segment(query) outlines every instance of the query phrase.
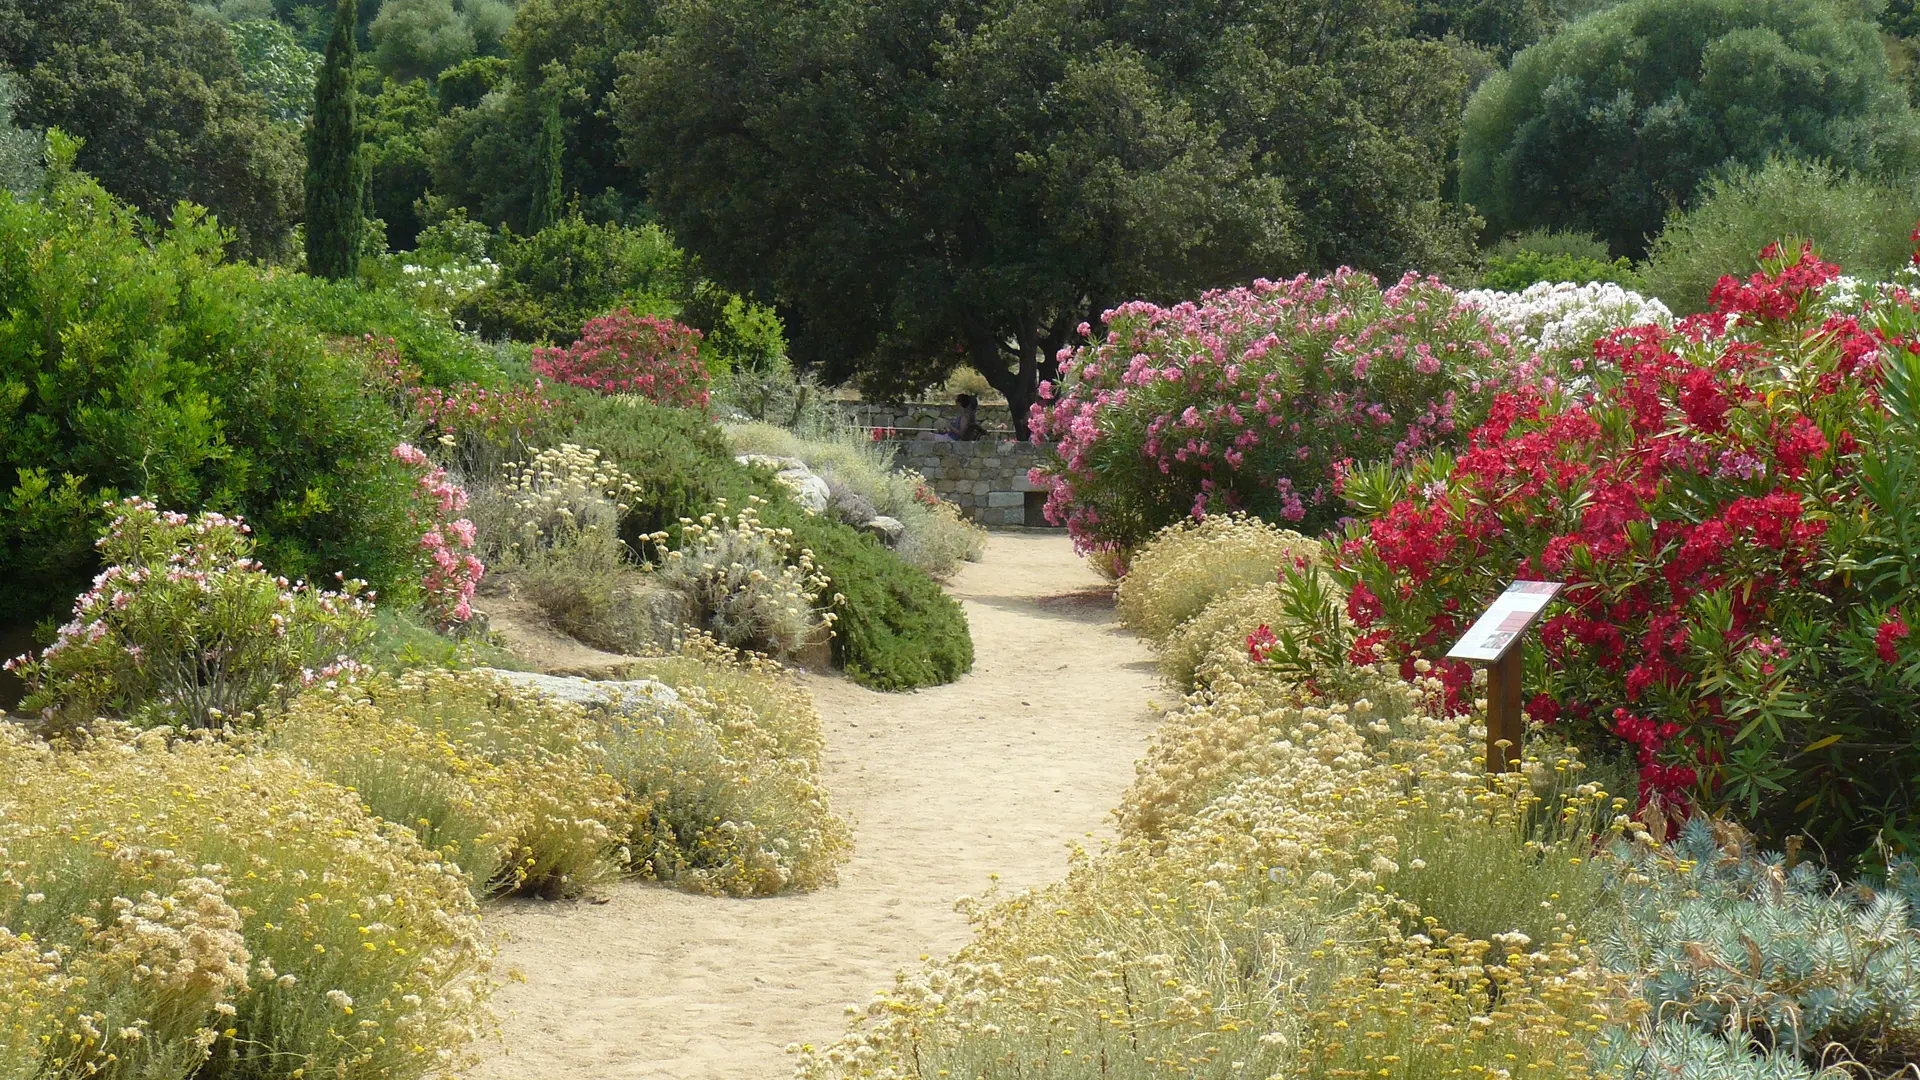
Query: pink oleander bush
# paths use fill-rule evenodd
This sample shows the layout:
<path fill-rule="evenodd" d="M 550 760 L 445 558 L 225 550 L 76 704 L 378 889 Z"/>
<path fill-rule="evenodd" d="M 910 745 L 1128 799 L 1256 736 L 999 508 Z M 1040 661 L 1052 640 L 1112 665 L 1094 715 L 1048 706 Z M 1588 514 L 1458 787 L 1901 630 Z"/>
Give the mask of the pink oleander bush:
<path fill-rule="evenodd" d="M 1803 250 L 1796 259 L 1768 249 L 1762 273 L 1720 281 L 1712 310 L 1669 329 L 1651 324 L 1617 331 L 1597 346 L 1591 391 L 1581 396 L 1522 387 L 1500 395 L 1463 453 L 1433 456 L 1401 471 L 1361 470 L 1348 476 L 1343 494 L 1365 517 L 1340 546 L 1334 573 L 1348 589 L 1352 660 L 1434 661 L 1458 708 L 1469 706 L 1471 671 L 1441 657 L 1476 613 L 1515 577 L 1569 583 L 1545 616 L 1526 660 L 1530 718 L 1589 749 L 1638 763 L 1642 796 L 1679 815 L 1694 807 L 1737 814 L 1771 842 L 1804 833 L 1836 860 L 1920 849 L 1920 811 L 1912 779 L 1920 770 L 1920 641 L 1909 632 L 1920 598 L 1920 310 L 1904 291 L 1842 316 L 1824 312 L 1818 295 L 1839 271 Z"/>
<path fill-rule="evenodd" d="M 532 387 L 512 386 L 490 387 L 474 381 L 446 386 L 424 386 L 422 372 L 405 360 L 396 342 L 368 336 L 350 343 L 365 363 L 369 380 L 404 417 L 421 443 L 442 447 L 437 456 L 470 477 L 491 473 L 509 460 L 521 460 L 564 428 L 568 418 L 556 414 L 556 402 L 544 392 L 544 385 L 537 378 Z"/>
<path fill-rule="evenodd" d="M 710 402 L 709 376 L 698 354 L 701 332 L 669 319 L 635 315 L 623 309 L 585 323 L 581 338 L 565 348 L 535 348 L 531 366 L 537 374 L 555 381 L 605 394 L 636 394 L 659 404 L 705 408 Z"/>
<path fill-rule="evenodd" d="M 480 559 L 472 553 L 477 541 L 475 527 L 470 519 L 452 517 L 467 507 L 468 497 L 464 489 L 450 480 L 446 469 L 433 464 L 422 450 L 404 442 L 393 449 L 394 458 L 421 471 L 416 501 L 415 520 L 422 528 L 419 544 L 425 566 L 420 580 L 428 613 L 443 629 L 466 623 L 472 618 L 471 599 L 486 570 Z"/>
<path fill-rule="evenodd" d="M 359 581 L 344 581 L 338 591 L 328 591 L 268 574 L 253 557 L 253 544 L 244 521 L 209 512 L 193 517 L 161 510 L 142 498 L 123 500 L 98 545 L 108 566 L 74 605 L 74 615 L 44 652 L 8 661 L 29 688 L 21 708 L 57 729 L 79 727 L 105 716 L 145 724 L 211 727 L 240 722 L 264 706 L 283 704 L 301 688 L 357 668 L 355 657 L 372 634 L 372 596 Z"/>
<path fill-rule="evenodd" d="M 1513 374 L 1536 374 L 1512 343 L 1440 281 L 1411 274 L 1384 291 L 1372 276 L 1345 269 L 1327 277 L 1257 282 L 1168 308 L 1136 301 L 1106 313 L 1106 337 L 1063 356 L 1059 385 L 1044 384 L 1032 418 L 1037 440 L 1052 441 L 1056 460 L 1033 471 L 1033 480 L 1048 487 L 1048 520 L 1068 526 L 1081 550 L 1130 548 L 1180 518 L 1238 509 L 1312 533 L 1346 514 L 1335 483 L 1349 463 L 1405 462 L 1433 448 L 1452 446 L 1482 415 L 1493 386 Z"/>

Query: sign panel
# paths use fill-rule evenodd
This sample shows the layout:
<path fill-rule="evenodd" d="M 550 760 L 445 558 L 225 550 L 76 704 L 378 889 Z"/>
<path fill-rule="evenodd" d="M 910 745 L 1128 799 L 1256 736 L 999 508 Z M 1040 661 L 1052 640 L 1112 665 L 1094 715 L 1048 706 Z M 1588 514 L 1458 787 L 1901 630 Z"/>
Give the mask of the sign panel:
<path fill-rule="evenodd" d="M 1496 598 L 1446 655 L 1450 658 L 1486 662 L 1498 661 L 1522 635 L 1563 587 L 1564 582 L 1514 581 Z"/>

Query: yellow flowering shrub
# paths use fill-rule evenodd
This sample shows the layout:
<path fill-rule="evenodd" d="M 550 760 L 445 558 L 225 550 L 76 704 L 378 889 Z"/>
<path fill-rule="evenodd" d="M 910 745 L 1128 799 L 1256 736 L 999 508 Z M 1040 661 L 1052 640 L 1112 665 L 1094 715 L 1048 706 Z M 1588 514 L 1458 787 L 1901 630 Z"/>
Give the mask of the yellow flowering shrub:
<path fill-rule="evenodd" d="M 852 846 L 847 823 L 833 815 L 819 772 L 824 739 L 811 697 L 794 677 L 769 660 L 734 652 L 705 637 L 695 637 L 677 655 L 636 663 L 635 673 L 663 682 L 677 691 L 683 708 L 663 722 L 639 722 L 617 715 L 608 715 L 602 739 L 609 771 L 626 786 L 634 810 L 628 840 L 634 867 L 647 875 L 720 895 L 764 895 L 831 884 Z"/>
<path fill-rule="evenodd" d="M 310 762 L 324 776 L 357 792 L 376 815 L 411 829 L 426 845 L 466 871 L 480 896 L 523 889 L 554 895 L 574 895 L 613 871 L 621 838 L 615 830 L 630 815 L 623 788 L 603 767 L 598 727 L 582 708 L 480 672 L 422 669 L 305 694 L 269 726 L 268 740 L 276 749 Z"/>
<path fill-rule="evenodd" d="M 76 749 L 55 749 L 8 728 L 0 732 L 0 987 L 0 1076 L 413 1078 L 452 1075 L 486 1015 L 490 954 L 461 874 L 405 832 L 380 823 L 350 791 L 277 754 L 246 754 L 224 743 L 102 730 Z"/>
<path fill-rule="evenodd" d="M 1602 872 L 1588 857 L 1600 839 L 1625 827 L 1619 804 L 1579 778 L 1577 760 L 1529 761 L 1526 771 L 1492 782 L 1478 766 L 1484 728 L 1426 707 L 1439 688 L 1366 668 L 1351 674 L 1352 701 L 1318 698 L 1263 672 L 1220 680 L 1170 715 L 1122 810 L 1120 839 L 1078 860 L 1063 883 L 974 909 L 976 938 L 952 959 L 902 979 L 857 1015 L 847 1036 L 827 1048 L 800 1048 L 805 1077 L 1416 1077 L 1590 1077 L 1586 1035 L 1634 1012 L 1579 937 Z M 1464 884 L 1475 883 L 1485 900 L 1467 900 Z M 1465 860 L 1491 851 L 1502 857 L 1479 865 Z"/>
<path fill-rule="evenodd" d="M 1245 585 L 1277 581 L 1281 567 L 1318 561 L 1321 549 L 1318 541 L 1241 514 L 1214 515 L 1198 522 L 1187 520 L 1164 528 L 1134 554 L 1115 595 L 1119 620 L 1158 649 L 1177 628 L 1219 597 Z"/>

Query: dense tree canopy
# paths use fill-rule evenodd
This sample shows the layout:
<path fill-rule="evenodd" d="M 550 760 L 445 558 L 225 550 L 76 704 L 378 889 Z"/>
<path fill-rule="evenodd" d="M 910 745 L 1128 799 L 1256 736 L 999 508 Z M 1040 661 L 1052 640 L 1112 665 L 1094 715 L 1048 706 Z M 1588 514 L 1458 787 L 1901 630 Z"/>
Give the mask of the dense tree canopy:
<path fill-rule="evenodd" d="M 16 72 L 19 87 L 18 122 L 32 128 L 58 127 L 85 141 L 77 164 L 148 215 L 164 219 L 183 198 L 208 207 L 238 236 L 243 252 L 263 255 L 280 249 L 299 214 L 301 154 L 296 128 L 270 119 L 264 99 L 248 91 L 229 31 L 179 0 L 0 0 L 0 67 Z"/>
<path fill-rule="evenodd" d="M 1117 3 L 1099 10 L 1068 0 L 691 1 L 664 10 L 663 34 L 631 59 L 616 102 L 629 162 L 643 171 L 649 200 L 682 241 L 727 286 L 781 299 L 799 357 L 883 391 L 916 389 L 969 362 L 1012 402 L 1018 421 L 1058 351 L 1106 307 L 1136 296 L 1175 296 L 1209 284 L 1350 262 L 1394 275 L 1409 267 L 1443 268 L 1462 256 L 1463 221 L 1437 198 L 1463 76 L 1446 47 L 1405 37 L 1405 11 L 1389 3 Z"/>
<path fill-rule="evenodd" d="M 1758 165 L 1774 154 L 1825 159 L 1851 170 L 1890 175 L 1920 165 L 1920 123 L 1892 79 L 1875 24 L 1863 10 L 1817 0 L 1631 0 L 1582 20 L 1515 57 L 1511 70 L 1488 79 L 1469 103 L 1461 147 L 1461 193 L 1498 231 L 1550 226 L 1597 232 L 1620 254 L 1639 255 L 1671 207 L 1690 205 L 1703 181 L 1728 164 Z"/>

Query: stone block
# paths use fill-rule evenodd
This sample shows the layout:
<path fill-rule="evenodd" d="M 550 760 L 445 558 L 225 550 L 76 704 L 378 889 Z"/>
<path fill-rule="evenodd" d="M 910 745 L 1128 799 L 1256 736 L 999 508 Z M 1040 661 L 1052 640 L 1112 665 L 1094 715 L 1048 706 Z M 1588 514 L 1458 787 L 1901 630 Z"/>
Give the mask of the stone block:
<path fill-rule="evenodd" d="M 990 491 L 986 497 L 986 506 L 993 508 L 1025 507 L 1025 494 L 1020 491 Z"/>
<path fill-rule="evenodd" d="M 977 496 L 985 496 L 992 490 L 992 486 L 990 482 L 985 480 L 977 480 L 972 482 L 971 487 L 971 492 Z"/>
<path fill-rule="evenodd" d="M 1022 492 L 1041 491 L 1047 490 L 1044 484 L 1035 483 L 1029 479 L 1027 473 L 1023 471 L 1014 480 L 1013 486 L 1014 490 Z"/>

